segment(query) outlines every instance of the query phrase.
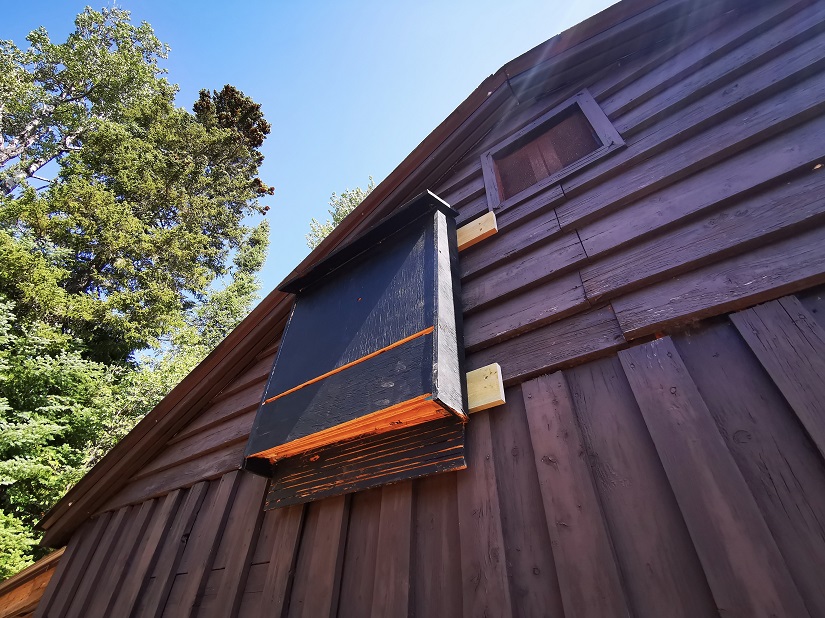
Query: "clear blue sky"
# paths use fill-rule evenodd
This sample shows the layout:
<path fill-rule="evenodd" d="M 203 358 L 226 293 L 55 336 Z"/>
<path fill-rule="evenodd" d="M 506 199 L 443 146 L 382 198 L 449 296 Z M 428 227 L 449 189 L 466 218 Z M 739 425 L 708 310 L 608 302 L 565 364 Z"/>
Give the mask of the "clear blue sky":
<path fill-rule="evenodd" d="M 172 47 L 166 66 L 169 80 L 180 85 L 178 104 L 190 108 L 201 88 L 219 89 L 229 82 L 260 103 L 273 129 L 263 148 L 266 158 L 261 177 L 277 191 L 268 201 L 272 234 L 269 258 L 261 277 L 264 296 L 309 252 L 304 239 L 311 217 L 324 218 L 330 193 L 365 184 L 370 174 L 379 182 L 482 81 L 508 61 L 558 33 L 613 4 L 615 0 L 552 0 L 452 1 L 420 0 L 413 2 L 301 2 L 202 0 L 117 0 L 117 6 L 131 11 L 133 20 L 150 22 L 160 39 Z M 73 17 L 89 2 L 80 0 L 44 0 L 34 3 L 4 1 L 0 38 L 11 39 L 23 47 L 26 33 L 43 24 L 54 41 L 63 41 L 72 28 Z"/>

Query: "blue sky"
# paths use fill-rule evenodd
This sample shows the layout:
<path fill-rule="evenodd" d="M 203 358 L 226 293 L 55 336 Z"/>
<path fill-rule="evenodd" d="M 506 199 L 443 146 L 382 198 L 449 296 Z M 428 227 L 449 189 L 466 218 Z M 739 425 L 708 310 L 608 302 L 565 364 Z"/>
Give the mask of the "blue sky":
<path fill-rule="evenodd" d="M 190 108 L 201 88 L 219 89 L 228 82 L 260 102 L 273 130 L 264 146 L 263 180 L 276 187 L 275 195 L 267 200 L 272 231 L 269 259 L 261 275 L 263 296 L 279 283 L 309 251 L 304 240 L 310 218 L 325 218 L 330 193 L 366 184 L 370 175 L 380 182 L 484 79 L 508 61 L 558 33 L 611 5 L 615 0 L 507 1 L 325 2 L 280 2 L 257 0 L 233 3 L 222 0 L 117 0 L 117 6 L 132 11 L 133 20 L 150 22 L 160 39 L 172 47 L 166 66 L 169 80 L 180 85 L 178 104 Z M 43 24 L 54 40 L 62 42 L 71 30 L 74 17 L 89 1 L 41 0 L 36 5 L 20 2 L 4 2 L 0 38 L 11 39 L 23 47 L 25 34 Z"/>

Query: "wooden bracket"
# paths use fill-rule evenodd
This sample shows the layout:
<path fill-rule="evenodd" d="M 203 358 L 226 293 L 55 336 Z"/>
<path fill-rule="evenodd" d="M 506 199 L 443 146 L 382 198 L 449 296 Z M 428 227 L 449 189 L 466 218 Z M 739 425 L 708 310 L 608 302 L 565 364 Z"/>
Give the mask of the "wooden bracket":
<path fill-rule="evenodd" d="M 490 211 L 485 214 L 461 227 L 457 229 L 458 246 L 458 250 L 461 251 L 495 234 L 498 230 L 496 218 L 494 212 Z"/>
<path fill-rule="evenodd" d="M 469 412 L 472 413 L 488 409 L 505 403 L 505 396 L 501 368 L 498 363 L 493 363 L 484 367 L 466 373 Z"/>

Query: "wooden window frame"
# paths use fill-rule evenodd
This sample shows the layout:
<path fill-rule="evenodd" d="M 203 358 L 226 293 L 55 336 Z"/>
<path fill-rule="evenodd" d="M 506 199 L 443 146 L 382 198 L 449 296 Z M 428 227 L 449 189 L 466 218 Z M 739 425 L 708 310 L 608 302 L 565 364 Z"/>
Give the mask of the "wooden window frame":
<path fill-rule="evenodd" d="M 500 211 L 522 202 L 558 182 L 563 178 L 591 164 L 612 152 L 624 146 L 625 142 L 590 93 L 584 89 L 547 112 L 481 155 L 481 159 L 484 182 L 490 209 L 494 211 Z M 539 135 L 545 130 L 550 128 L 555 120 L 574 105 L 579 107 L 602 145 L 592 152 L 505 200 L 501 200 L 496 171 L 496 157 L 514 143 L 524 139 L 532 134 Z"/>

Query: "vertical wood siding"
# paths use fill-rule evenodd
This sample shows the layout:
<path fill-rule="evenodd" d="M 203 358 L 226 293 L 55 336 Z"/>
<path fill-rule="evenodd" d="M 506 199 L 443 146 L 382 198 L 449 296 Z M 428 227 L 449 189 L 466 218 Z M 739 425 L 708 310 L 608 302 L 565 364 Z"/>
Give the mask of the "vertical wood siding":
<path fill-rule="evenodd" d="M 497 211 L 499 233 L 461 253 L 460 261 L 468 369 L 500 362 L 507 387 L 507 405 L 474 415 L 467 428 L 468 470 L 262 513 L 265 481 L 239 472 L 242 452 L 281 333 L 277 331 L 239 377 L 75 534 L 38 616 L 623 616 L 825 616 L 825 425 L 825 298 L 818 287 L 825 278 L 825 85 L 825 3 L 784 1 L 760 5 L 694 2 L 678 19 L 658 8 L 648 42 L 591 43 L 594 55 L 549 76 L 532 70 L 510 84 L 519 104 L 495 94 L 490 118 L 475 118 L 479 129 L 434 167 L 432 188 L 470 221 L 488 210 L 479 155 L 581 89 L 587 87 L 626 142 L 626 147 L 535 195 Z"/>

